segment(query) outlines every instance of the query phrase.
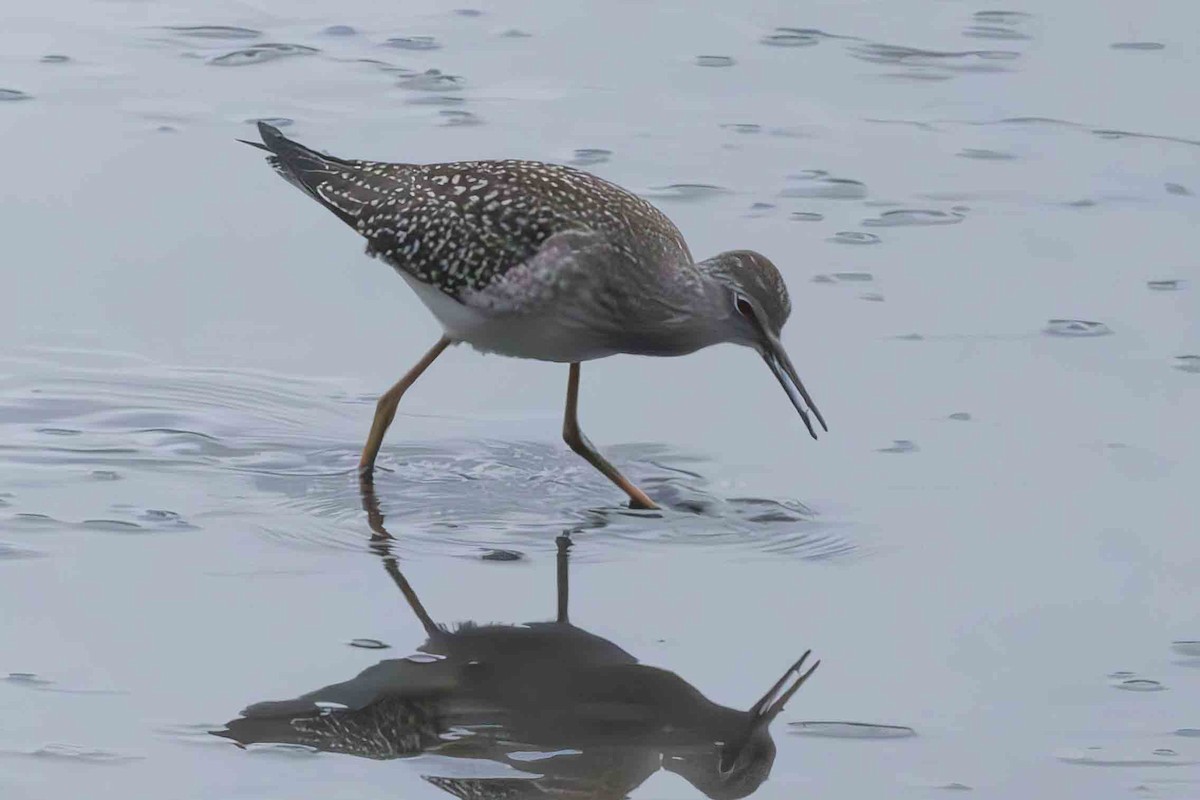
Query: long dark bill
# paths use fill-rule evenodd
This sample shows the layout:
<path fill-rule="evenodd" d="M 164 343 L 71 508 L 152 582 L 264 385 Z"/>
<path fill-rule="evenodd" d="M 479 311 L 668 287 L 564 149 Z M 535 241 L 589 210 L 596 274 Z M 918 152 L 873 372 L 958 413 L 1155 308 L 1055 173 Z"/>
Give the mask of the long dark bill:
<path fill-rule="evenodd" d="M 799 378 L 793 365 L 779 340 L 774 335 L 763 331 L 763 346 L 761 354 L 799 413 L 812 438 L 817 439 L 817 435 L 808 415 L 810 409 L 822 427 L 828 433 L 828 428 L 821 414 Z"/>

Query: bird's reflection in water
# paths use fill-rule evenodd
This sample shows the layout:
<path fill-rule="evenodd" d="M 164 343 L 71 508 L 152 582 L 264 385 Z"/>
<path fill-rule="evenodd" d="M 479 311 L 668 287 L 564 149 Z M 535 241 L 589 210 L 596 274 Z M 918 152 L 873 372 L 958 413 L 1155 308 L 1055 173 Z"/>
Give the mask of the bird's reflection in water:
<path fill-rule="evenodd" d="M 573 625 L 568 619 L 568 537 L 558 538 L 557 577 L 558 609 L 556 621 L 509 625 L 464 623 L 452 629 L 434 623 L 399 568 L 371 484 L 364 483 L 363 501 L 384 566 L 429 635 L 418 651 L 434 658 L 385 660 L 352 678 L 291 700 L 256 703 L 217 734 L 242 743 L 286 743 L 373 759 L 393 759 L 429 753 L 453 759 L 487 760 L 527 775 L 502 778 L 423 775 L 426 781 L 460 798 L 623 798 L 660 768 L 677 773 L 710 798 L 742 798 L 753 792 L 769 777 L 776 751 L 768 726 L 818 665 L 803 670 L 808 652 L 746 712 L 715 704 L 675 673 L 642 664 L 617 645 Z"/>

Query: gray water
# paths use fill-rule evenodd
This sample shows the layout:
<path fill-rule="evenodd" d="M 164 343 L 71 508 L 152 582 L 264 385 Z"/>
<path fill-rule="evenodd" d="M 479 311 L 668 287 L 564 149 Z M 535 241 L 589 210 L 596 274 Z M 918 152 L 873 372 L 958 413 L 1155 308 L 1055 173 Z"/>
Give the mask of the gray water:
<path fill-rule="evenodd" d="M 468 9 L 431 2 L 61 2 L 0 12 L 0 253 L 0 677 L 0 795 L 7 799 L 91 796 L 202 798 L 447 797 L 456 780 L 517 792 L 509 781 L 585 769 L 593 752 L 546 739 L 500 757 L 463 757 L 461 729 L 424 753 L 384 760 L 274 742 L 239 748 L 218 732 L 256 702 L 293 698 L 415 653 L 428 637 L 386 568 L 393 563 L 437 623 L 517 624 L 556 618 L 556 582 L 570 573 L 570 622 L 723 705 L 745 710 L 808 648 L 822 663 L 770 728 L 779 754 L 755 797 L 929 797 L 969 788 L 979 797 L 1195 797 L 1200 795 L 1200 562 L 1194 489 L 1200 482 L 1200 307 L 1194 243 L 1200 190 L 1200 120 L 1191 99 L 1199 63 L 1191 5 L 1054 2 L 1009 8 L 980 3 L 500 3 Z M 373 515 L 352 472 L 375 400 L 439 335 L 427 311 L 390 269 L 361 255 L 360 241 L 238 143 L 262 117 L 312 146 L 343 156 L 419 161 L 511 156 L 575 163 L 650 197 L 677 222 L 697 255 L 748 246 L 772 256 L 790 284 L 794 309 L 784 340 L 832 430 L 814 443 L 757 357 L 730 346 L 675 360 L 617 357 L 585 365 L 580 414 L 587 434 L 666 507 L 660 515 L 637 512 L 558 440 L 566 369 L 451 350 L 405 399 L 382 455 Z M 653 747 L 607 744 L 644 772 L 608 790 L 645 798 L 699 796 Z M 556 538 L 572 541 L 561 571 Z"/>

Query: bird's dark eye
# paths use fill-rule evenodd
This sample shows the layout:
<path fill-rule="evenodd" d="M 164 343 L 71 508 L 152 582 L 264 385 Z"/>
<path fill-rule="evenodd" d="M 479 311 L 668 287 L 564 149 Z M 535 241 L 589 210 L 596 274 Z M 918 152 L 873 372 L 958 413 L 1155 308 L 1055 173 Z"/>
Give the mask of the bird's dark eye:
<path fill-rule="evenodd" d="M 747 318 L 753 318 L 753 308 L 748 299 L 741 295 L 735 295 L 735 306 L 738 313 Z"/>

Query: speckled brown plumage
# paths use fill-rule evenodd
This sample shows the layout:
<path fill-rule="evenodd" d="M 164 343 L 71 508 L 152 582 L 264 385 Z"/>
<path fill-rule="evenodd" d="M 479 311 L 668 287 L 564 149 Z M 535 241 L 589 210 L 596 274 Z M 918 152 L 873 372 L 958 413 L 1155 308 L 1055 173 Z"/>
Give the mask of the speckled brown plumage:
<path fill-rule="evenodd" d="M 341 159 L 320 154 L 283 137 L 275 128 L 259 123 L 264 140 L 275 155 L 276 168 L 367 239 L 367 251 L 398 269 L 457 298 L 466 290 L 482 290 L 511 269 L 530 260 L 552 235 L 567 231 L 586 231 L 599 234 L 633 263 L 691 263 L 691 257 L 683 237 L 671 221 L 650 203 L 607 181 L 571 167 L 524 160 L 468 161 L 422 165 Z"/>

